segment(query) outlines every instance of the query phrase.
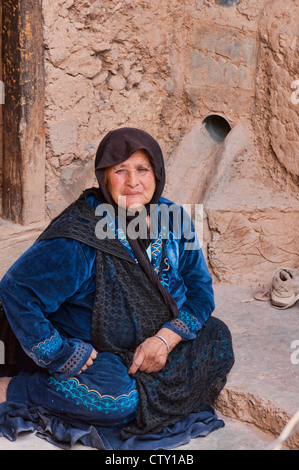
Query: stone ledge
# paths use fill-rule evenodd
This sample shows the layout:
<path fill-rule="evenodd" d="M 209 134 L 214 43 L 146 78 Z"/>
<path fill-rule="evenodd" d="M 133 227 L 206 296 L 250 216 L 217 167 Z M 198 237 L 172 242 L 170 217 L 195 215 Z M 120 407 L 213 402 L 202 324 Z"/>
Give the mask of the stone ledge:
<path fill-rule="evenodd" d="M 290 346 L 294 340 L 299 340 L 299 302 L 291 308 L 282 311 L 272 308 L 269 302 L 263 302 L 255 301 L 252 296 L 255 285 L 239 285 L 218 284 L 214 285 L 216 305 L 215 316 L 223 320 L 231 330 L 236 361 L 228 379 L 227 385 L 218 399 L 217 408 L 225 416 L 234 418 L 254 425 L 258 428 L 277 437 L 291 418 L 299 409 L 298 391 L 299 375 L 299 364 L 292 364 L 291 357 L 293 350 Z M 299 433 L 296 433 L 287 443 L 289 448 L 299 449 Z"/>
<path fill-rule="evenodd" d="M 286 411 L 276 407 L 274 403 L 264 398 L 245 392 L 237 391 L 229 388 L 229 386 L 224 389 L 219 397 L 215 406 L 216 410 L 221 412 L 226 417 L 236 419 L 242 422 L 252 424 L 262 431 L 270 434 L 277 438 L 293 416 L 289 414 Z M 287 448 L 291 450 L 299 450 L 299 432 L 296 432 L 284 443 Z"/>

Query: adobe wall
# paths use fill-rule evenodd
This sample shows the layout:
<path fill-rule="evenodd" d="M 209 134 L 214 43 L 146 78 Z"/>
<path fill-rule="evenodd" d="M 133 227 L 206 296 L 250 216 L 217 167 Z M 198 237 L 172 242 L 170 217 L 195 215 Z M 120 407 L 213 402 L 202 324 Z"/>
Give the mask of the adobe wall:
<path fill-rule="evenodd" d="M 201 0 L 172 2 L 129 0 L 94 1 L 82 0 L 43 0 L 44 38 L 45 42 L 47 162 L 46 169 L 46 206 L 48 216 L 52 218 L 79 195 L 83 189 L 94 184 L 93 164 L 97 145 L 107 132 L 119 126 L 135 126 L 147 130 L 160 142 L 166 161 L 168 178 L 166 196 L 180 203 L 204 203 L 204 250 L 215 279 L 224 282 L 254 281 L 267 276 L 280 264 L 299 265 L 298 132 L 298 118 L 299 106 L 295 87 L 298 76 L 298 5 L 295 0 Z M 202 122 L 210 114 L 222 115 L 233 127 L 225 142 L 216 145 L 207 138 Z"/>
<path fill-rule="evenodd" d="M 289 174 L 298 185 L 299 181 L 299 73 L 298 69 L 299 57 L 299 4 L 295 1 L 284 3 L 279 0 L 275 0 L 264 9 L 260 18 L 259 32 L 260 38 L 260 45 L 259 60 L 256 80 L 258 85 L 256 89 L 256 104 L 253 115 L 254 129 L 256 139 L 261 153 L 269 160 L 273 157 L 275 163 L 271 165 L 277 167 L 276 174 L 283 174 L 283 180 Z"/>
<path fill-rule="evenodd" d="M 44 0 L 43 5 L 45 46 L 46 50 L 46 118 L 48 139 L 47 144 L 47 207 L 49 215 L 53 216 L 70 201 L 79 190 L 92 182 L 92 163 L 97 145 L 106 132 L 116 127 L 125 125 L 142 127 L 154 135 L 159 141 L 167 159 L 172 155 L 183 136 L 198 122 L 212 112 L 221 113 L 234 124 L 241 117 L 250 117 L 254 103 L 256 66 L 258 45 L 258 25 L 259 13 L 266 1 L 243 1 L 234 7 L 224 7 L 212 1 L 189 1 L 172 2 L 129 0 L 122 1 Z"/>

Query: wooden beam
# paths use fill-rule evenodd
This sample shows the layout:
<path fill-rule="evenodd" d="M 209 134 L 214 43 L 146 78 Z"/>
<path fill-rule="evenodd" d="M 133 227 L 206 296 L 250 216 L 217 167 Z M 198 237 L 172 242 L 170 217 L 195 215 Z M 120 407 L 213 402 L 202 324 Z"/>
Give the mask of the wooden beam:
<path fill-rule="evenodd" d="M 3 140 L 3 217 L 21 224 L 27 224 L 43 220 L 45 216 L 45 135 L 44 112 L 44 73 L 43 36 L 41 2 L 34 0 L 6 0 L 3 4 L 3 42 L 2 46 L 3 68 L 3 74 L 5 86 L 5 104 L 3 108 L 4 133 Z"/>
<path fill-rule="evenodd" d="M 1 95 L 0 93 L 0 217 L 2 213 L 2 193 L 3 171 L 3 111 L 4 93 Z M 0 77 L 1 83 L 0 81 L 2 92 L 4 91 L 3 77 L 2 64 L 2 34 L 0 34 Z M 2 0 L 0 0 L 0 31 L 2 31 Z"/>

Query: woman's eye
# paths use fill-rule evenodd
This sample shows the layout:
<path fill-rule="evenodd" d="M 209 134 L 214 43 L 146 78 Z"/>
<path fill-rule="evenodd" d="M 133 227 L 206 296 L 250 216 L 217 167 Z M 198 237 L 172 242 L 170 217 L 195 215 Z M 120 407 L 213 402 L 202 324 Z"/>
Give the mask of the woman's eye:
<path fill-rule="evenodd" d="M 116 171 L 116 174 L 120 174 L 124 172 L 126 170 L 120 169 Z"/>
<path fill-rule="evenodd" d="M 139 171 L 144 172 L 150 171 L 146 168 L 139 168 Z"/>

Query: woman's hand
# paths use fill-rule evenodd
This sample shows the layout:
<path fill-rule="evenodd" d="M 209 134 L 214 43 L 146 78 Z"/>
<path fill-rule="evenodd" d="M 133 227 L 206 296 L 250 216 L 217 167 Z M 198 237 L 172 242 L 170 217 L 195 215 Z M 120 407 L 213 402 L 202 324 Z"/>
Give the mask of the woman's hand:
<path fill-rule="evenodd" d="M 134 374 L 138 370 L 145 371 L 146 373 L 157 372 L 161 370 L 165 366 L 168 355 L 168 350 L 166 345 L 159 337 L 154 336 L 147 339 L 137 347 L 134 355 L 132 364 L 128 372 L 130 374 Z M 170 351 L 181 341 L 181 337 L 177 334 L 166 328 L 162 328 L 157 334 L 164 338 L 169 346 Z"/>
<path fill-rule="evenodd" d="M 83 372 L 85 370 L 90 366 L 94 363 L 93 362 L 96 358 L 98 354 L 98 352 L 94 349 L 93 349 L 91 354 L 89 358 L 85 364 L 81 369 L 79 372 L 79 374 Z"/>

